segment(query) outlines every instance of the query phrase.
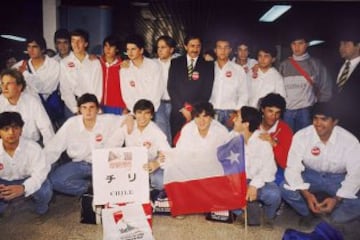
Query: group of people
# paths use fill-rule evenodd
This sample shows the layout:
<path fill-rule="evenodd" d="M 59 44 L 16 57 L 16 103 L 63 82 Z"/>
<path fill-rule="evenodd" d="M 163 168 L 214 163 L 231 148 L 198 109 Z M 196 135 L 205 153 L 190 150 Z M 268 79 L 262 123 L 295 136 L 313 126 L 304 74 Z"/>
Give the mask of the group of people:
<path fill-rule="evenodd" d="M 103 40 L 103 56 L 88 55 L 89 36 L 86 31 L 79 29 L 70 32 L 60 28 L 53 37 L 58 54 L 51 58 L 45 54 L 46 42 L 42 36 L 29 37 L 26 42 L 29 59 L 22 60 L 1 72 L 0 123 L 0 213 L 5 212 L 12 200 L 25 196 L 33 196 L 36 212 L 41 215 L 47 212 L 53 191 L 78 196 L 91 190 L 92 162 L 91 150 L 98 148 L 130 146 L 145 146 L 148 150 L 148 163 L 143 167 L 149 172 L 151 189 L 163 191 L 163 176 L 166 164 L 165 152 L 174 147 L 179 149 L 207 151 L 215 149 L 240 133 L 245 138 L 245 158 L 248 183 L 246 198 L 248 202 L 259 201 L 264 205 L 266 225 L 272 226 L 282 200 L 292 206 L 308 222 L 313 215 L 329 213 L 333 222 L 342 223 L 360 220 L 360 159 L 359 130 L 356 125 L 359 114 L 350 109 L 350 104 L 358 99 L 356 79 L 359 73 L 360 49 L 360 39 L 345 36 L 340 42 L 340 54 L 346 61 L 340 69 L 335 88 L 327 70 L 321 62 L 308 54 L 306 39 L 300 35 L 293 38 L 290 45 L 293 55 L 281 63 L 277 70 L 273 65 L 277 54 L 273 46 L 263 45 L 257 50 L 257 60 L 249 58 L 248 43 L 237 44 L 237 56 L 231 60 L 232 49 L 230 40 L 219 38 L 214 45 L 215 60 L 207 61 L 201 56 L 202 42 L 200 36 L 190 35 L 184 39 L 185 55 L 176 57 L 176 42 L 169 36 L 160 36 L 156 42 L 157 59 L 151 59 L 145 56 L 145 42 L 141 36 L 131 35 L 125 39 L 126 59 L 119 58 L 120 45 L 117 36 L 111 35 Z M 61 98 L 64 104 L 62 118 L 52 117 L 49 105 L 54 93 Z M 64 162 L 63 157 L 72 159 Z"/>

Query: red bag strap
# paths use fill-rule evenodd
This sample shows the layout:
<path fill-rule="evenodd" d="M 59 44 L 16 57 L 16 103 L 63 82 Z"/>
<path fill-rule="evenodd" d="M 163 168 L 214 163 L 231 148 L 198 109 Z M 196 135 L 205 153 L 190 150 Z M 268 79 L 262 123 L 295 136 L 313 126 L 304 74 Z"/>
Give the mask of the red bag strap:
<path fill-rule="evenodd" d="M 310 76 L 292 57 L 289 58 L 290 62 L 294 67 L 301 75 L 305 77 L 305 78 L 309 83 L 312 87 L 314 85 L 314 81 L 313 80 Z"/>

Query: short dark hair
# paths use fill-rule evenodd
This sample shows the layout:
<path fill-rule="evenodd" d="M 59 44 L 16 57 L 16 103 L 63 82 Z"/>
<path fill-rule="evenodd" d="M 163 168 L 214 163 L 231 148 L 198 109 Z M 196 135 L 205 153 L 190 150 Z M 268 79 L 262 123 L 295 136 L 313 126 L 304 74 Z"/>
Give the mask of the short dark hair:
<path fill-rule="evenodd" d="M 202 45 L 202 40 L 200 36 L 195 34 L 189 34 L 184 40 L 184 44 L 187 45 L 188 45 L 188 44 L 191 40 L 198 39 Z"/>
<path fill-rule="evenodd" d="M 269 93 L 264 97 L 260 99 L 260 109 L 264 109 L 266 107 L 275 107 L 280 109 L 282 113 L 285 111 L 286 106 L 286 102 L 284 98 L 280 94 L 276 93 Z"/>
<path fill-rule="evenodd" d="M 266 53 L 271 55 L 271 57 L 275 58 L 277 56 L 277 52 L 275 47 L 272 45 L 268 44 L 264 44 L 260 46 L 257 49 L 257 53 L 258 55 L 260 51 L 262 51 Z"/>
<path fill-rule="evenodd" d="M 54 41 L 55 43 L 57 39 L 67 39 L 70 43 L 70 34 L 68 30 L 64 28 L 61 28 L 57 30 L 54 35 Z"/>
<path fill-rule="evenodd" d="M 215 116 L 215 111 L 212 104 L 209 102 L 201 102 L 193 105 L 193 108 L 191 114 L 193 118 L 197 117 L 204 112 L 205 112 L 205 116 L 211 116 L 209 117 L 214 118 Z"/>
<path fill-rule="evenodd" d="M 95 103 L 98 108 L 99 108 L 99 103 L 97 98 L 94 94 L 86 93 L 84 94 L 77 99 L 77 106 L 79 107 L 83 104 L 90 102 L 91 102 Z"/>
<path fill-rule="evenodd" d="M 143 49 L 145 48 L 145 42 L 143 37 L 137 34 L 132 34 L 128 36 L 127 36 L 125 40 L 125 47 L 128 44 L 135 44 L 138 48 Z"/>
<path fill-rule="evenodd" d="M 47 47 L 46 42 L 44 38 L 45 37 L 43 37 L 39 35 L 28 35 L 26 41 L 26 45 L 27 45 L 32 42 L 35 42 L 38 46 L 39 44 L 40 49 L 43 53 L 45 51 Z"/>
<path fill-rule="evenodd" d="M 176 45 L 177 45 L 176 41 L 171 37 L 167 35 L 163 35 L 158 38 L 157 37 L 155 48 L 156 52 L 157 50 L 157 46 L 159 42 L 160 41 L 164 41 L 168 47 L 172 48 L 176 49 Z"/>
<path fill-rule="evenodd" d="M 22 73 L 16 69 L 11 69 L 11 68 L 9 69 L 4 69 L 0 74 L 0 76 L 1 80 L 4 76 L 8 75 L 12 77 L 16 80 L 16 84 L 18 85 L 22 85 L 22 87 L 21 91 L 23 91 L 26 87 L 26 82 L 24 78 Z"/>
<path fill-rule="evenodd" d="M 89 33 L 86 31 L 82 29 L 76 29 L 70 33 L 70 37 L 76 36 L 81 37 L 85 40 L 85 42 L 89 43 Z"/>
<path fill-rule="evenodd" d="M 0 129 L 1 129 L 7 126 L 17 126 L 22 128 L 24 126 L 24 122 L 20 114 L 21 113 L 15 112 L 9 112 L 8 111 L 0 113 Z"/>
<path fill-rule="evenodd" d="M 135 103 L 135 104 L 133 108 L 133 111 L 134 113 L 139 110 L 150 110 L 152 115 L 154 115 L 155 111 L 155 110 L 154 106 L 152 102 L 146 99 L 141 99 L 139 100 Z"/>
<path fill-rule="evenodd" d="M 334 104 L 331 103 L 334 101 L 330 101 L 328 102 L 319 102 L 315 103 L 312 109 L 312 117 L 314 117 L 316 115 L 323 115 L 334 119 L 338 119 L 338 116 L 336 108 Z"/>
<path fill-rule="evenodd" d="M 120 42 L 119 38 L 115 35 L 110 35 L 106 37 L 103 41 L 103 45 L 104 47 L 107 42 L 110 46 L 115 46 L 118 51 L 120 48 Z"/>
<path fill-rule="evenodd" d="M 247 106 L 243 106 L 240 110 L 241 114 L 242 122 L 248 122 L 249 124 L 249 131 L 252 132 L 253 132 L 258 129 L 262 121 L 262 117 L 260 112 L 255 108 Z"/>

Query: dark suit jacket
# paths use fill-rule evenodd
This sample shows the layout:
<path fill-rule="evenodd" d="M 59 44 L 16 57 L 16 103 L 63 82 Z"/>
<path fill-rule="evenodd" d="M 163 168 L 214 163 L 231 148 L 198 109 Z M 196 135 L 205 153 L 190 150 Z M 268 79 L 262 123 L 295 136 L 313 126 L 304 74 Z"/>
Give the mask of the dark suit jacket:
<path fill-rule="evenodd" d="M 360 113 L 359 109 L 360 101 L 360 65 L 359 63 L 349 77 L 342 90 L 338 93 L 338 88 L 335 89 L 334 98 L 333 97 L 334 106 L 339 116 L 339 125 L 350 131 L 352 133 L 360 140 Z"/>
<path fill-rule="evenodd" d="M 179 131 L 185 122 L 185 120 L 182 115 L 179 111 L 183 107 L 185 103 L 193 104 L 199 102 L 208 102 L 211 96 L 214 78 L 214 62 L 206 62 L 203 58 L 199 57 L 194 68 L 194 72 L 199 73 L 199 78 L 196 80 L 189 80 L 187 70 L 187 60 L 186 55 L 173 59 L 171 62 L 168 79 L 168 91 L 170 96 L 172 107 L 171 121 L 172 131 L 173 136 Z"/>

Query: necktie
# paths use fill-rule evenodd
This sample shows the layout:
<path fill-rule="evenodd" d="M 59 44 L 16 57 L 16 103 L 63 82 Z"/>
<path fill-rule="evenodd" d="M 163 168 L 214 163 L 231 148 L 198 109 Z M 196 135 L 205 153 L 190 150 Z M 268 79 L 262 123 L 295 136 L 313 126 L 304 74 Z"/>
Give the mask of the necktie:
<path fill-rule="evenodd" d="M 191 80 L 192 80 L 192 75 L 194 68 L 193 64 L 194 66 L 194 59 L 191 59 L 190 65 L 189 63 L 187 70 L 188 70 L 188 79 Z"/>
<path fill-rule="evenodd" d="M 341 91 L 348 78 L 348 76 L 350 68 L 350 61 L 346 61 L 345 66 L 345 67 L 342 72 L 340 76 L 337 84 L 339 92 L 340 91 Z"/>

